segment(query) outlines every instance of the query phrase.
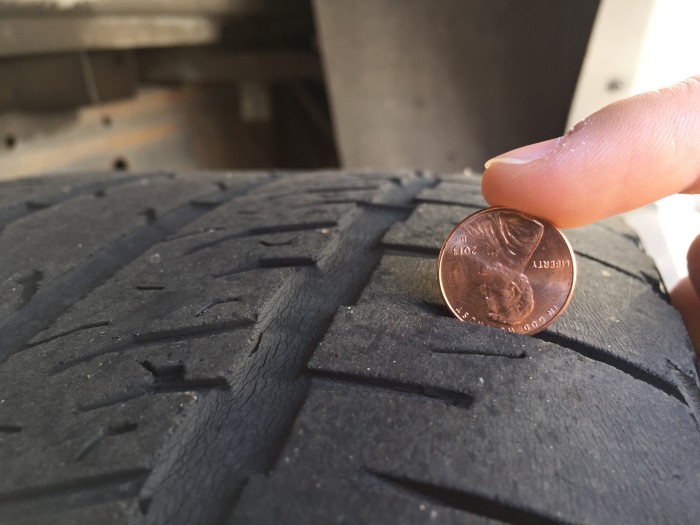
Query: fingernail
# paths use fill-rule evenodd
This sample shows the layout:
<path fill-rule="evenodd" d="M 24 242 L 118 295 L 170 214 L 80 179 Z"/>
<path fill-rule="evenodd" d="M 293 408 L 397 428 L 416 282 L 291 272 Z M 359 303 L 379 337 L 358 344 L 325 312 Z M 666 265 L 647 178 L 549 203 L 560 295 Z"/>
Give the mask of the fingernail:
<path fill-rule="evenodd" d="M 496 163 L 511 164 L 525 164 L 541 158 L 555 149 L 561 138 L 556 138 L 515 149 L 493 158 L 487 161 L 484 166 L 486 170 L 492 165 Z"/>

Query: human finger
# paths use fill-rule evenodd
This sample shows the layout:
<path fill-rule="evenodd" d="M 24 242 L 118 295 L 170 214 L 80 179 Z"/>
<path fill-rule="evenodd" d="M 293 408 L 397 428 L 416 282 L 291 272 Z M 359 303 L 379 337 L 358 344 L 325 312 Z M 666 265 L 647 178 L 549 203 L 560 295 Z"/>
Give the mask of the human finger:
<path fill-rule="evenodd" d="M 700 77 L 694 77 L 673 86 L 626 99 L 607 106 L 584 120 L 562 137 L 510 151 L 487 162 L 482 183 L 483 195 L 491 205 L 508 206 L 549 220 L 560 227 L 575 227 L 636 208 L 668 195 L 679 192 L 699 192 L 700 186 Z"/>

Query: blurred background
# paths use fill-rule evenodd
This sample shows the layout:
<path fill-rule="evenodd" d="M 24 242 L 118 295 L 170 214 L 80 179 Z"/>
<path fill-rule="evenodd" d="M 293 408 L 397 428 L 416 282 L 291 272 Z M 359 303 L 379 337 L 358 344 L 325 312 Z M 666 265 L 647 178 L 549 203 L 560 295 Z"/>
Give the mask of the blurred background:
<path fill-rule="evenodd" d="M 700 72 L 700 34 L 695 27 L 700 15 L 700 2 L 689 0 L 284 0 L 0 0 L 0 179 L 50 172 L 79 171 L 198 169 L 307 169 L 332 167 L 419 168 L 440 171 L 481 170 L 484 160 L 510 149 L 561 135 L 570 125 L 616 99 L 666 85 Z M 629 218 L 658 262 L 669 287 L 685 272 L 685 246 L 700 229 L 697 199 L 689 196 L 643 210 Z"/>

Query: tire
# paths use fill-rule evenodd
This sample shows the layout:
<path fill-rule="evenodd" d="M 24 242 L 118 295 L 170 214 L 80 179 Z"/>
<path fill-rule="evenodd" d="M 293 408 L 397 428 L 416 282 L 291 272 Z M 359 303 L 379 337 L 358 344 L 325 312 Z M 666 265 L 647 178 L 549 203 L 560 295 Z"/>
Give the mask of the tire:
<path fill-rule="evenodd" d="M 444 237 L 460 219 L 483 206 L 479 177 L 337 172 L 297 173 L 246 172 L 69 176 L 26 179 L 0 184 L 0 503 L 1 523 L 323 524 L 328 523 L 696 523 L 700 512 L 700 393 L 691 344 L 653 265 L 619 218 L 567 233 L 579 260 L 578 286 L 569 308 L 551 328 L 533 338 L 458 322 L 442 303 L 436 277 L 436 258 Z"/>

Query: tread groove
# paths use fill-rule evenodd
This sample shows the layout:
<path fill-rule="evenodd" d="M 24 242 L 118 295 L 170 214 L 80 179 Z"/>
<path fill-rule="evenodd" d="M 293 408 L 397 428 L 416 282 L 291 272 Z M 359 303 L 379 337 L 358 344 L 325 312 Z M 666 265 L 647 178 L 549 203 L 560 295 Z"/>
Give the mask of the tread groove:
<path fill-rule="evenodd" d="M 226 322 L 205 324 L 155 332 L 134 334 L 127 340 L 107 346 L 71 360 L 60 362 L 49 370 L 48 375 L 52 376 L 101 356 L 113 353 L 117 353 L 147 345 L 160 343 L 173 340 L 180 340 L 211 337 L 242 329 L 255 323 L 252 319 L 241 318 Z"/>
<path fill-rule="evenodd" d="M 650 287 L 655 294 L 666 302 L 669 303 L 669 296 L 662 283 L 659 279 L 649 275 L 643 271 L 638 274 L 630 272 L 618 266 L 603 260 L 579 251 L 575 251 L 576 255 L 593 261 L 630 277 Z"/>
<path fill-rule="evenodd" d="M 184 257 L 198 252 L 218 245 L 236 239 L 261 235 L 268 235 L 280 233 L 286 233 L 306 231 L 328 228 L 333 228 L 337 226 L 337 222 L 333 221 L 316 221 L 318 222 L 298 223 L 284 224 L 265 227 L 252 228 L 242 232 L 233 233 L 219 238 L 212 241 L 194 246 L 183 253 Z"/>
<path fill-rule="evenodd" d="M 29 339 L 35 334 L 49 326 L 66 310 L 121 269 L 146 251 L 210 210 L 194 207 L 190 204 L 184 204 L 167 213 L 151 224 L 142 226 L 111 244 L 82 265 L 74 268 L 43 287 L 34 296 L 25 306 L 0 320 L 0 333 L 4 335 L 0 350 L 0 362 L 4 362 L 13 354 L 24 349 Z M 266 181 L 255 181 L 235 186 L 224 192 L 227 199 L 232 199 L 262 185 Z"/>
<path fill-rule="evenodd" d="M 204 307 L 195 314 L 195 317 L 200 317 L 212 308 L 221 304 L 225 304 L 233 302 L 240 302 L 242 298 L 238 297 L 232 297 L 228 298 L 220 299 L 213 301 Z"/>
<path fill-rule="evenodd" d="M 218 377 L 206 378 L 184 379 L 180 381 L 170 382 L 162 382 L 154 385 L 154 393 L 158 394 L 161 393 L 182 392 L 195 391 L 218 390 L 230 390 L 230 386 L 225 378 L 217 376 Z"/>
<path fill-rule="evenodd" d="M 412 257 L 429 258 L 437 258 L 439 255 L 440 249 L 436 248 L 420 246 L 416 246 L 386 242 L 382 241 L 382 245 L 385 249 L 385 255 L 392 255 Z"/>
<path fill-rule="evenodd" d="M 321 382 L 331 385 L 346 386 L 355 388 L 369 395 L 374 391 L 381 391 L 396 395 L 408 396 L 425 401 L 436 401 L 462 409 L 470 409 L 475 400 L 473 395 L 454 390 L 437 387 L 430 387 L 423 385 L 398 381 L 383 378 L 364 376 L 334 371 L 311 369 L 306 372 L 316 382 Z"/>
<path fill-rule="evenodd" d="M 456 319 L 456 318 L 446 305 L 438 303 L 431 302 L 426 300 L 422 300 L 415 303 L 418 308 L 429 314 L 441 317 L 452 319 Z M 398 256 L 401 256 L 401 254 L 394 254 Z"/>
<path fill-rule="evenodd" d="M 123 403 L 149 395 L 157 394 L 200 391 L 223 390 L 230 390 L 230 386 L 227 380 L 221 377 L 185 379 L 179 377 L 172 380 L 168 378 L 164 379 L 160 377 L 154 376 L 154 383 L 147 385 L 141 385 L 125 392 L 106 397 L 102 399 L 82 404 L 78 406 L 78 410 L 82 412 L 87 412 Z"/>
<path fill-rule="evenodd" d="M 20 299 L 20 305 L 18 309 L 22 307 L 30 301 L 32 297 L 36 294 L 39 288 L 39 284 L 43 278 L 44 274 L 38 270 L 33 270 L 31 273 L 21 278 L 17 282 L 22 288 Z"/>
<path fill-rule="evenodd" d="M 245 266 L 228 270 L 224 272 L 212 275 L 215 279 L 222 278 L 237 274 L 248 272 L 260 269 L 285 268 L 291 268 L 309 266 L 315 266 L 316 260 L 310 257 L 301 256 L 299 257 L 273 257 L 261 258 L 253 265 Z"/>
<path fill-rule="evenodd" d="M 606 224 L 602 222 L 597 222 L 593 224 L 593 226 L 601 228 L 615 235 L 623 238 L 633 243 L 636 248 L 641 248 L 640 240 L 638 236 L 631 234 L 622 233 L 612 228 Z"/>
<path fill-rule="evenodd" d="M 534 337 L 569 349 L 585 357 L 608 365 L 669 395 L 686 404 L 686 401 L 676 385 L 669 381 L 640 368 L 636 365 L 598 348 L 557 333 L 545 331 L 533 336 Z"/>
<path fill-rule="evenodd" d="M 438 354 L 461 355 L 469 355 L 489 357 L 495 357 L 511 359 L 523 359 L 529 356 L 523 351 L 519 351 L 515 353 L 506 353 L 490 352 L 475 350 L 468 348 L 454 348 L 456 349 L 435 347 L 432 346 L 428 349 L 433 353 Z"/>
<path fill-rule="evenodd" d="M 106 397 L 100 400 L 84 403 L 77 407 L 80 412 L 88 412 L 102 408 L 124 403 L 153 393 L 153 389 L 146 385 L 141 385 L 143 386 L 115 395 Z"/>
<path fill-rule="evenodd" d="M 664 300 L 665 302 L 670 303 L 670 297 L 668 292 L 661 278 L 650 275 L 644 271 L 640 271 L 641 276 L 642 275 L 644 282 L 650 286 L 655 294 Z"/>
<path fill-rule="evenodd" d="M 471 208 L 475 210 L 481 210 L 486 208 L 480 205 L 470 204 L 458 201 L 442 200 L 429 198 L 425 198 L 417 197 L 416 199 L 417 203 L 422 204 L 440 205 L 447 206 L 455 206 Z M 478 194 L 475 191 L 474 194 Z"/>
<path fill-rule="evenodd" d="M 153 343 L 171 340 L 177 340 L 198 337 L 216 335 L 252 325 L 256 321 L 246 318 L 238 318 L 226 321 L 181 327 L 171 329 L 149 332 L 137 333 L 132 336 L 133 343 Z"/>
<path fill-rule="evenodd" d="M 300 209 L 312 207 L 332 205 L 336 205 L 349 204 L 357 205 L 361 201 L 358 199 L 326 199 L 319 201 L 315 201 L 301 204 L 290 206 L 290 208 L 295 209 Z"/>
<path fill-rule="evenodd" d="M 87 330 L 94 328 L 102 327 L 111 325 L 111 321 L 102 321 L 100 322 L 90 323 L 73 328 L 42 339 L 41 339 L 27 343 L 25 348 L 29 348 L 37 346 L 72 334 L 80 331 Z"/>
<path fill-rule="evenodd" d="M 94 437 L 89 440 L 88 441 L 75 456 L 76 461 L 80 461 L 98 445 L 101 441 L 107 437 L 115 436 L 127 433 L 137 429 L 138 425 L 136 423 L 127 422 L 113 426 L 111 425 L 99 430 Z"/>
<path fill-rule="evenodd" d="M 252 236 L 259 235 L 265 235 L 313 230 L 327 228 L 333 228 L 338 226 L 337 221 L 316 221 L 316 222 L 284 224 L 278 225 L 252 228 L 248 230 L 246 235 Z"/>
<path fill-rule="evenodd" d="M 380 203 L 369 201 L 359 200 L 357 202 L 357 206 L 363 208 L 392 211 L 403 212 L 409 213 L 413 211 L 414 206 L 410 204 L 392 204 Z"/>
<path fill-rule="evenodd" d="M 73 480 L 58 484 L 24 489 L 11 493 L 0 494 L 0 518 L 10 520 L 17 519 L 39 514 L 44 515 L 49 515 L 89 505 L 104 503 L 135 497 L 150 472 L 146 469 L 132 469 L 98 476 Z"/>
<path fill-rule="evenodd" d="M 671 373 L 675 378 L 677 387 L 689 408 L 699 430 L 700 430 L 700 388 L 696 375 L 684 370 L 678 365 L 669 359 L 667 360 Z"/>
<path fill-rule="evenodd" d="M 593 261 L 609 268 L 626 275 L 638 281 L 648 285 L 650 284 L 645 278 L 637 274 L 628 271 L 622 268 L 611 263 L 590 255 L 579 251 L 575 250 L 575 254 L 579 256 Z"/>
<path fill-rule="evenodd" d="M 226 229 L 225 227 L 208 227 L 196 231 L 186 232 L 178 235 L 170 236 L 162 242 L 169 242 L 179 240 L 181 239 L 199 235 L 216 232 L 217 231 L 222 231 Z"/>
<path fill-rule="evenodd" d="M 260 258 L 258 261 L 258 267 L 263 268 L 282 268 L 291 267 L 312 266 L 316 264 L 316 262 L 314 258 L 303 256 L 298 257 L 276 257 Z"/>
<path fill-rule="evenodd" d="M 57 192 L 52 195 L 46 197 L 45 202 L 39 202 L 31 200 L 8 206 L 4 208 L 0 209 L 0 229 L 33 213 L 56 205 L 82 195 L 93 194 L 97 197 L 104 196 L 106 189 L 128 184 L 137 180 L 144 179 L 155 179 L 169 176 L 163 173 L 147 175 L 140 175 L 122 178 L 114 181 L 103 181 L 76 187 L 69 191 L 63 192 Z M 103 195 L 96 195 L 101 191 Z"/>
<path fill-rule="evenodd" d="M 201 378 L 189 379 L 185 377 L 186 372 L 186 368 L 184 364 L 180 363 L 173 365 L 156 366 L 148 361 L 145 361 L 140 364 L 153 375 L 154 380 L 153 389 L 155 393 L 209 389 L 218 388 L 228 390 L 230 386 L 225 378 L 219 376 L 210 378 Z"/>
<path fill-rule="evenodd" d="M 46 209 L 52 206 L 52 203 L 48 202 L 44 202 L 28 200 L 25 203 L 26 210 L 30 212 L 38 211 Z"/>
<path fill-rule="evenodd" d="M 365 469 L 369 475 L 383 483 L 401 492 L 408 493 L 422 500 L 426 500 L 432 504 L 442 506 L 496 520 L 513 525 L 529 525 L 534 523 L 548 525 L 563 525 L 567 522 L 527 509 L 521 508 L 475 493 L 438 486 L 425 482 Z"/>
<path fill-rule="evenodd" d="M 304 190 L 303 193 L 337 193 L 355 191 L 371 191 L 378 190 L 380 186 L 374 185 L 366 185 L 362 186 L 342 186 L 319 188 L 313 188 Z"/>
<path fill-rule="evenodd" d="M 264 334 L 265 333 L 261 332 L 258 335 L 254 346 L 249 353 L 249 357 L 254 355 L 258 350 L 261 344 L 262 339 Z"/>
<path fill-rule="evenodd" d="M 352 207 L 338 222 L 338 228 L 318 257 L 316 266 L 299 269 L 287 276 L 276 292 L 262 307 L 256 332 L 265 333 L 256 349 L 230 379 L 231 391 L 213 392 L 201 398 L 199 409 L 190 413 L 190 419 L 181 425 L 165 446 L 165 452 L 141 491 L 140 498 L 152 500 L 148 515 L 148 520 L 168 523 L 224 523 L 232 509 L 227 504 L 252 474 L 267 472 L 275 458 L 272 452 L 279 449 L 286 441 L 296 413 L 306 397 L 310 380 L 304 372 L 309 356 L 331 322 L 339 306 L 356 296 L 369 280 L 381 257 L 380 239 L 390 226 L 408 215 L 408 211 L 394 208 Z M 412 175 L 403 186 L 383 185 L 373 200 L 390 205 L 410 204 L 414 194 L 437 181 Z M 218 458 L 217 469 L 207 469 L 199 460 L 206 453 Z M 207 501 L 217 501 L 220 505 L 197 506 L 192 503 L 206 496 Z M 195 436 L 190 428 L 199 428 Z M 177 472 L 187 472 L 186 479 Z M 349 254 L 363 254 L 350 258 Z M 234 433 L 231 428 L 241 429 Z"/>
<path fill-rule="evenodd" d="M 258 243 L 266 247 L 271 247 L 288 246 L 293 244 L 293 239 L 288 240 L 275 242 L 273 241 L 268 241 L 262 240 Z"/>

